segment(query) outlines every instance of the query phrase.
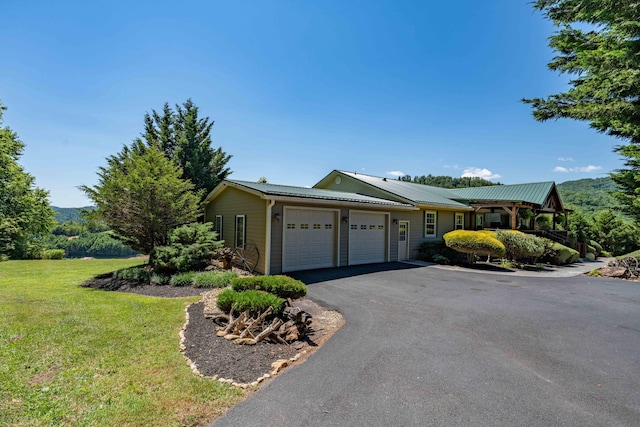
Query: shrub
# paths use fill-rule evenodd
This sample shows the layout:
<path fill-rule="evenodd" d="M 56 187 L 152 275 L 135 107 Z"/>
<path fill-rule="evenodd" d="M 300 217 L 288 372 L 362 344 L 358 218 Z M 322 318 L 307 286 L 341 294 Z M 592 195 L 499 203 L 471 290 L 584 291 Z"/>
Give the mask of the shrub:
<path fill-rule="evenodd" d="M 156 247 L 152 255 L 152 263 L 157 271 L 169 271 L 184 272 L 204 269 L 209 263 L 218 248 L 222 247 L 223 242 L 217 240 L 217 234 L 213 229 L 213 223 L 192 223 L 177 228 L 168 233 L 169 245 L 165 246 Z"/>
<path fill-rule="evenodd" d="M 599 269 L 592 269 L 594 270 L 589 271 L 588 275 L 591 276 L 596 276 L 594 277 L 602 276 L 602 271 Z"/>
<path fill-rule="evenodd" d="M 58 260 L 63 258 L 66 252 L 62 249 L 50 249 L 48 250 L 44 250 L 42 253 L 42 259 L 54 259 Z"/>
<path fill-rule="evenodd" d="M 503 257 L 505 254 L 505 246 L 493 236 L 493 232 L 482 232 L 466 230 L 456 230 L 446 233 L 443 237 L 446 245 L 454 250 L 474 256 L 486 256 Z"/>
<path fill-rule="evenodd" d="M 591 252 L 588 252 L 585 254 L 585 258 L 590 261 L 594 261 L 596 258 L 595 254 Z"/>
<path fill-rule="evenodd" d="M 305 296 L 307 292 L 307 287 L 303 282 L 296 280 L 287 276 L 279 275 L 273 276 L 261 276 L 237 278 L 232 280 L 232 289 L 239 292 L 246 290 L 259 290 L 271 293 L 283 298 L 289 298 L 296 299 Z"/>
<path fill-rule="evenodd" d="M 448 261 L 447 263 L 463 261 L 460 253 L 446 246 L 443 241 L 426 241 L 419 244 L 417 259 L 425 261 L 432 261 L 441 264 L 444 257 Z M 441 260 L 439 261 L 435 258 L 437 257 Z"/>
<path fill-rule="evenodd" d="M 230 286 L 233 279 L 237 277 L 237 273 L 230 271 L 226 271 L 222 272 L 218 271 L 208 271 L 196 273 L 193 279 L 193 283 L 194 287 L 199 288 L 221 288 L 225 287 Z"/>
<path fill-rule="evenodd" d="M 230 312 L 232 308 L 236 312 L 242 312 L 248 310 L 251 315 L 257 315 L 263 312 L 270 306 L 273 308 L 274 314 L 279 314 L 282 310 L 285 304 L 285 300 L 274 295 L 266 292 L 251 290 L 247 290 L 242 292 L 238 292 L 228 289 L 223 291 L 218 295 L 216 303 L 217 307 L 226 313 Z"/>
<path fill-rule="evenodd" d="M 143 268 L 137 267 L 129 267 L 131 268 L 121 269 L 114 272 L 114 278 L 124 280 L 135 281 L 141 283 L 149 283 L 151 274 L 151 271 Z"/>
<path fill-rule="evenodd" d="M 598 242 L 594 240 L 590 240 L 588 244 L 596 250 L 594 252 L 596 256 L 599 255 L 603 252 L 603 248 L 602 247 Z"/>
<path fill-rule="evenodd" d="M 196 273 L 191 271 L 189 272 L 185 272 L 176 274 L 172 276 L 169 282 L 171 286 L 179 287 L 186 286 L 191 286 Z"/>
<path fill-rule="evenodd" d="M 605 250 L 604 249 L 601 253 L 602 256 L 605 257 L 611 257 L 614 255 L 610 252 Z"/>
<path fill-rule="evenodd" d="M 575 250 L 567 247 L 559 243 L 555 242 L 551 242 L 549 248 L 552 254 L 552 259 L 555 264 L 560 265 L 577 262 L 579 261 L 579 253 Z"/>
<path fill-rule="evenodd" d="M 171 277 L 170 276 L 154 272 L 154 273 L 151 274 L 150 279 L 150 284 L 158 286 L 168 285 L 170 282 Z"/>
<path fill-rule="evenodd" d="M 523 233 L 519 231 L 507 230 L 497 230 L 495 233 L 495 238 L 501 242 L 505 247 L 507 259 L 519 261 L 528 258 L 533 258 L 534 260 L 543 255 L 545 251 L 545 241 L 541 238 Z"/>
<path fill-rule="evenodd" d="M 438 254 L 436 254 L 432 256 L 434 262 L 438 264 L 446 265 L 450 264 L 450 260 L 445 256 Z"/>

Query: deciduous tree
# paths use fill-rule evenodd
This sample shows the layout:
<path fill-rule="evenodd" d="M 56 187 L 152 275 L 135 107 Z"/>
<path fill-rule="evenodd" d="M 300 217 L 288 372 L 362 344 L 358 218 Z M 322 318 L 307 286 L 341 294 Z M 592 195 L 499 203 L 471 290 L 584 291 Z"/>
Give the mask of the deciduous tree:
<path fill-rule="evenodd" d="M 38 242 L 39 237 L 46 234 L 55 225 L 54 212 L 49 205 L 48 192 L 35 186 L 34 177 L 25 171 L 17 161 L 23 153 L 25 145 L 20 141 L 17 134 L 8 127 L 2 127 L 3 123 L 2 114 L 6 107 L 0 102 L 0 256 L 7 256 L 13 258 L 25 258 L 38 257 L 40 249 Z"/>
<path fill-rule="evenodd" d="M 131 148 L 125 146 L 119 154 L 107 158 L 108 166 L 99 168 L 99 183 L 92 188 L 85 186 L 80 187 L 95 204 L 99 213 L 118 238 L 135 250 L 148 254 L 157 246 L 166 245 L 169 231 L 178 226 L 194 221 L 200 213 L 199 201 L 201 197 L 201 192 L 194 192 L 193 182 L 182 178 L 182 169 L 165 156 L 157 146 L 144 147 L 135 145 Z"/>

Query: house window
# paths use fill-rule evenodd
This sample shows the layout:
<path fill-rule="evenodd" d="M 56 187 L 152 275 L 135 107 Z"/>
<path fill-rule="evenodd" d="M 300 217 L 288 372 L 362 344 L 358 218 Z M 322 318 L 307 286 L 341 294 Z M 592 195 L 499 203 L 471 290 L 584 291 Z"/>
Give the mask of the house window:
<path fill-rule="evenodd" d="M 455 213 L 455 230 L 464 229 L 464 214 L 462 213 Z"/>
<path fill-rule="evenodd" d="M 246 238 L 246 215 L 236 215 L 235 220 L 236 218 L 235 225 L 235 247 L 244 247 Z"/>
<path fill-rule="evenodd" d="M 215 215 L 214 226 L 214 230 L 217 234 L 217 240 L 222 240 L 223 223 L 223 219 L 222 215 Z"/>
<path fill-rule="evenodd" d="M 434 211 L 425 211 L 425 237 L 436 237 L 436 233 L 437 225 L 436 221 L 437 219 L 437 213 Z"/>

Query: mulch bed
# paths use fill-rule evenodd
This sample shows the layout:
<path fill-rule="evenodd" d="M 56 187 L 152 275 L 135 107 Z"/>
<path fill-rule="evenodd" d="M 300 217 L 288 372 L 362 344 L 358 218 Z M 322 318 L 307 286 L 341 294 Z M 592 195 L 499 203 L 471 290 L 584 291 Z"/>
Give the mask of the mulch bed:
<path fill-rule="evenodd" d="M 299 352 L 293 345 L 284 345 L 262 342 L 252 346 L 246 345 L 237 345 L 230 341 L 216 336 L 216 332 L 213 322 L 203 317 L 204 302 L 193 304 L 188 308 L 189 318 L 189 323 L 184 333 L 186 350 L 184 354 L 197 365 L 199 371 L 206 376 L 212 376 L 217 375 L 221 378 L 230 379 L 240 383 L 251 383 L 272 370 L 271 363 L 279 359 L 289 359 Z"/>
<path fill-rule="evenodd" d="M 271 363 L 279 359 L 289 359 L 299 352 L 294 345 L 285 345 L 262 342 L 253 346 L 237 345 L 230 341 L 216 336 L 215 323 L 203 317 L 204 303 L 200 302 L 191 305 L 188 309 L 189 317 L 189 322 L 184 332 L 185 356 L 195 363 L 201 373 L 206 376 L 217 376 L 240 383 L 251 383 L 272 370 Z M 104 290 L 134 293 L 150 296 L 165 297 L 182 297 L 199 295 L 210 290 L 188 286 L 183 287 L 147 285 L 137 286 L 131 286 L 130 281 L 113 279 L 111 274 L 105 274 L 85 282 L 80 286 Z"/>

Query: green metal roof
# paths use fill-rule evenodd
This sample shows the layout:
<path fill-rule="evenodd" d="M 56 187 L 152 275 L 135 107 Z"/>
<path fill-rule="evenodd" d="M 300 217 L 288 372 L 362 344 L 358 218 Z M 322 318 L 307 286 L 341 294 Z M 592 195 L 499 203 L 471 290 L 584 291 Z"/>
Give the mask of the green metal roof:
<path fill-rule="evenodd" d="M 417 204 L 465 209 L 469 209 L 468 205 L 455 201 L 448 189 L 420 184 L 402 181 L 395 179 L 390 179 L 362 174 L 343 171 L 339 171 L 340 173 L 361 181 L 398 196 L 402 198 Z"/>
<path fill-rule="evenodd" d="M 477 201 L 475 200 L 498 201 L 525 202 L 540 205 L 544 204 L 556 184 L 552 182 L 547 182 L 520 184 L 504 185 L 466 188 L 450 189 L 450 197 L 459 200 Z"/>
<path fill-rule="evenodd" d="M 412 205 L 384 199 L 353 193 L 321 189 L 281 185 L 234 180 L 224 180 L 227 182 L 259 192 L 265 195 L 317 199 L 331 201 L 338 201 L 362 203 L 401 207 L 413 207 Z"/>

